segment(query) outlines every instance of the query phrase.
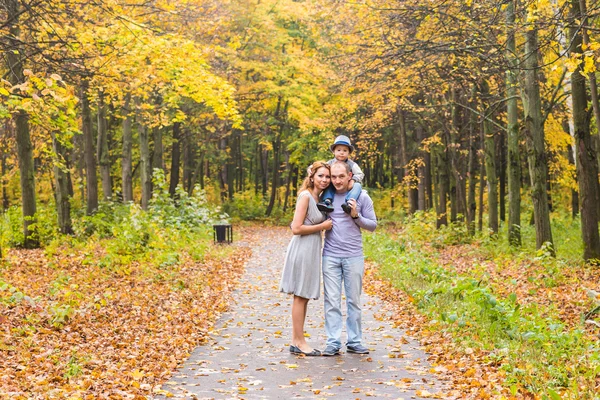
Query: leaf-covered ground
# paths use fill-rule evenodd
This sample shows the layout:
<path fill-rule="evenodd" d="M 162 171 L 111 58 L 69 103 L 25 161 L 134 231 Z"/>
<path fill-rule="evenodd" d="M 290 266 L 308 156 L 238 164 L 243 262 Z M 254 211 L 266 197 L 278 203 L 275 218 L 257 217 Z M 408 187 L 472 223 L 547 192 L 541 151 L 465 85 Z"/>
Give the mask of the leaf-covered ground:
<path fill-rule="evenodd" d="M 8 253 L 0 272 L 0 398 L 143 398 L 154 391 L 206 336 L 218 316 L 227 306 L 230 294 L 250 253 L 247 248 L 238 248 L 224 256 L 207 256 L 199 263 L 182 252 L 178 264 L 153 267 L 133 262 L 125 268 L 114 270 L 102 267 L 96 262 L 104 255 L 101 246 L 91 253 L 63 247 L 50 257 L 40 250 L 13 250 Z"/>
<path fill-rule="evenodd" d="M 461 395 L 449 389 L 448 382 L 439 380 L 438 370 L 427 361 L 428 355 L 422 351 L 421 345 L 392 324 L 389 314 L 378 297 L 362 295 L 363 313 L 362 323 L 364 344 L 371 350 L 369 355 L 350 354 L 342 347 L 342 355 L 333 357 L 297 357 L 288 351 L 291 337 L 291 295 L 279 293 L 278 289 L 286 248 L 292 235 L 289 228 L 271 227 L 253 227 L 241 230 L 252 249 L 252 255 L 247 264 L 247 269 L 234 296 L 234 304 L 211 333 L 208 343 L 197 348 L 192 355 L 164 386 L 164 390 L 175 397 L 188 399 L 273 398 L 354 399 L 379 398 L 402 399 L 457 398 Z M 318 300 L 309 302 L 305 329 L 308 343 L 323 350 L 325 343 L 323 297 Z M 346 339 L 342 333 L 342 344 Z"/>
<path fill-rule="evenodd" d="M 597 341 L 599 330 L 596 324 L 583 324 L 583 316 L 593 310 L 597 301 L 590 298 L 599 289 L 600 271 L 596 267 L 579 265 L 571 267 L 562 261 L 542 256 L 535 257 L 524 254 L 512 255 L 486 249 L 479 243 L 439 246 L 433 247 L 430 243 L 418 242 L 418 251 L 451 274 L 471 277 L 489 287 L 498 298 L 515 297 L 522 308 L 529 307 L 539 312 L 539 320 L 557 318 L 567 329 L 585 330 L 584 335 L 592 343 Z M 526 390 L 528 382 L 516 382 L 511 386 L 519 392 L 514 394 L 506 384 L 507 374 L 501 365 L 507 361 L 494 352 L 480 348 L 465 346 L 469 341 L 482 342 L 478 337 L 467 340 L 459 340 L 438 321 L 427 318 L 418 310 L 415 299 L 403 291 L 395 288 L 389 280 L 381 277 L 379 273 L 381 266 L 373 262 L 365 280 L 367 291 L 379 294 L 393 309 L 395 323 L 419 339 L 432 356 L 431 362 L 453 382 L 453 388 L 461 392 L 461 398 L 547 398 L 539 394 Z M 595 389 L 588 386 L 594 384 L 594 378 L 582 380 L 582 375 L 593 371 L 577 371 L 578 389 L 560 394 L 558 390 L 553 391 L 558 398 L 585 398 L 600 389 L 600 377 L 596 374 Z M 566 361 L 561 367 L 572 371 L 588 366 L 584 361 L 564 355 Z M 531 368 L 530 362 L 524 357 L 512 367 L 526 369 Z M 549 376 L 549 370 L 534 372 L 523 376 Z M 387 233 L 392 237 L 405 234 L 392 230 Z M 566 350 L 548 348 L 549 352 Z"/>

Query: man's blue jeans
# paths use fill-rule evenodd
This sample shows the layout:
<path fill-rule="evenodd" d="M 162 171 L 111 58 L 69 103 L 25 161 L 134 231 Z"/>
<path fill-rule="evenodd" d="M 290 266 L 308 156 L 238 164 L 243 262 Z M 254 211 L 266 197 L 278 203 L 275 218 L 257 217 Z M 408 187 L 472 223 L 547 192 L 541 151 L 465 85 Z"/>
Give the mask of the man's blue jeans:
<path fill-rule="evenodd" d="M 346 326 L 347 334 L 347 345 L 354 345 L 361 344 L 362 338 L 360 297 L 362 292 L 362 281 L 364 273 L 364 256 L 342 258 L 323 256 L 322 261 L 324 288 L 325 329 L 328 338 L 326 344 L 337 349 L 341 349 L 342 320 L 341 301 L 342 283 L 343 281 L 346 298 L 347 310 Z"/>

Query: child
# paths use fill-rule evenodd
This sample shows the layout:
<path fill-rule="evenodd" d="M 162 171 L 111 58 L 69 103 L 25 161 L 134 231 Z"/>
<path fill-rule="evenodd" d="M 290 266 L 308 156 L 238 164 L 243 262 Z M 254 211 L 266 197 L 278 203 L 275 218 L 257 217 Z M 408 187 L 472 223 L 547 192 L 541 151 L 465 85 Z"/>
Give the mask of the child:
<path fill-rule="evenodd" d="M 330 166 L 336 161 L 341 161 L 347 163 L 350 167 L 353 175 L 348 186 L 348 192 L 345 198 L 346 202 L 340 207 L 349 215 L 352 209 L 347 203 L 349 199 L 357 199 L 362 190 L 361 183 L 364 177 L 364 174 L 356 162 L 349 159 L 349 155 L 354 151 L 354 147 L 351 145 L 350 140 L 347 136 L 339 135 L 330 147 L 335 158 L 327 162 Z M 321 196 L 321 201 L 316 205 L 320 211 L 328 213 L 333 211 L 332 201 L 335 191 L 333 184 L 328 187 Z"/>

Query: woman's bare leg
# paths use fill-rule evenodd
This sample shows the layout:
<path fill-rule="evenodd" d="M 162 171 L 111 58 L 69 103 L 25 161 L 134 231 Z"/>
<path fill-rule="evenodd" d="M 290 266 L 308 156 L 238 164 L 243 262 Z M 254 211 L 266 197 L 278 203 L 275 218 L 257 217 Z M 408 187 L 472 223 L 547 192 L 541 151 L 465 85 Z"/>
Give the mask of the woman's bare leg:
<path fill-rule="evenodd" d="M 294 295 L 292 307 L 292 323 L 293 327 L 292 332 L 292 344 L 297 347 L 304 352 L 310 352 L 313 350 L 306 342 L 304 335 L 304 324 L 306 316 L 307 310 L 308 299 L 300 297 Z"/>

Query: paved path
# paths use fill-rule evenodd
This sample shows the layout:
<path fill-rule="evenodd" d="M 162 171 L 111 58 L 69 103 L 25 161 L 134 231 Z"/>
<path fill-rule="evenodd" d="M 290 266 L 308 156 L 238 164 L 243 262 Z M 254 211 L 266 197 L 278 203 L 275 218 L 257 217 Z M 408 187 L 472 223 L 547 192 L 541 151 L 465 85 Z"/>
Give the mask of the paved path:
<path fill-rule="evenodd" d="M 420 399 L 444 391 L 444 385 L 430 373 L 426 355 L 415 341 L 405 336 L 403 331 L 392 327 L 383 314 L 378 299 L 363 295 L 363 342 L 372 352 L 368 355 L 343 354 L 335 357 L 297 357 L 289 353 L 291 325 L 290 311 L 291 297 L 277 291 L 286 248 L 291 236 L 289 229 L 275 228 L 254 228 L 245 231 L 253 251 L 240 285 L 234 296 L 237 302 L 222 317 L 208 344 L 197 348 L 191 356 L 163 387 L 178 398 L 201 399 L 225 399 L 229 398 L 262 399 L 319 398 L 362 399 L 370 397 L 400 399 Z M 307 340 L 316 348 L 323 348 L 325 341 L 323 321 L 323 299 L 310 302 L 305 330 L 310 336 Z"/>

